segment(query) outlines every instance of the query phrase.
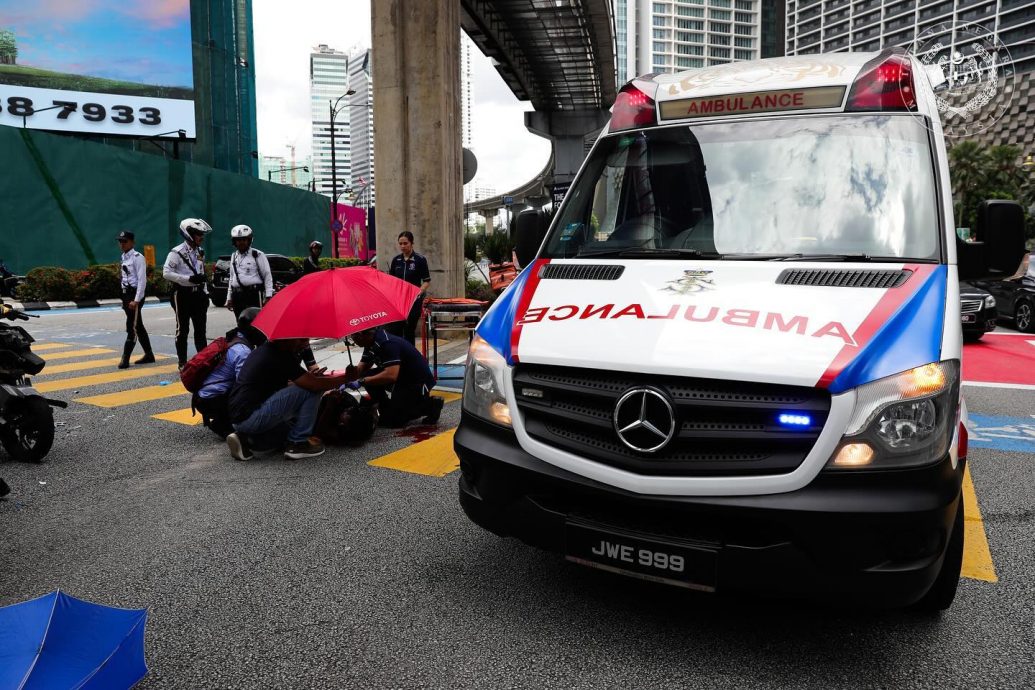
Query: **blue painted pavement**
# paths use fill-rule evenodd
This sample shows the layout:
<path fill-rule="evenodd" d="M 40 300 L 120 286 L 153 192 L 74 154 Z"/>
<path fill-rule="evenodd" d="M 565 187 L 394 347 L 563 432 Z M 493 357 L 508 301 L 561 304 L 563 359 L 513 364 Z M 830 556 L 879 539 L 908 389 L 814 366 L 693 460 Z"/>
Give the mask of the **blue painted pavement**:
<path fill-rule="evenodd" d="M 970 414 L 968 427 L 969 435 L 969 445 L 973 447 L 1022 452 L 1035 453 L 1035 416 L 1021 417 L 993 416 Z"/>

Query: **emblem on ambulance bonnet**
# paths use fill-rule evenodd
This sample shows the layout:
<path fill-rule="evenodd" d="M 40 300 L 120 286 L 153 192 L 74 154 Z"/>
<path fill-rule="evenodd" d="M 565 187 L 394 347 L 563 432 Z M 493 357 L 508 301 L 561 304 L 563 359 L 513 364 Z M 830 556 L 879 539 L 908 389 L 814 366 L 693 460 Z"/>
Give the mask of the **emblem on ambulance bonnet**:
<path fill-rule="evenodd" d="M 648 387 L 638 387 L 626 391 L 619 399 L 615 406 L 613 417 L 614 428 L 621 442 L 633 450 L 646 453 L 653 453 L 663 448 L 674 437 L 677 427 L 673 406 L 666 396 L 658 390 Z"/>
<path fill-rule="evenodd" d="M 680 278 L 666 282 L 667 287 L 661 289 L 664 292 L 668 292 L 683 295 L 691 294 L 713 289 L 715 288 L 714 281 L 711 277 L 712 270 L 685 270 Z"/>

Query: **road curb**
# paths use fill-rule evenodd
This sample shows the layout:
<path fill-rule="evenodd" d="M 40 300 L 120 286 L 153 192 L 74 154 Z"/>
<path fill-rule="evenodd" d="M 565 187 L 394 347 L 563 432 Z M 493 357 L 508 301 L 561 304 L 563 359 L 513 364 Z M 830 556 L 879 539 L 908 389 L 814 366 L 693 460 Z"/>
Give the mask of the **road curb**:
<path fill-rule="evenodd" d="M 99 300 L 61 301 L 37 302 L 8 302 L 7 306 L 23 311 L 40 311 L 64 309 L 72 309 L 93 308 L 105 306 L 121 306 L 121 299 L 101 299 Z M 154 304 L 162 302 L 169 302 L 168 298 L 148 297 L 144 300 L 144 304 Z"/>

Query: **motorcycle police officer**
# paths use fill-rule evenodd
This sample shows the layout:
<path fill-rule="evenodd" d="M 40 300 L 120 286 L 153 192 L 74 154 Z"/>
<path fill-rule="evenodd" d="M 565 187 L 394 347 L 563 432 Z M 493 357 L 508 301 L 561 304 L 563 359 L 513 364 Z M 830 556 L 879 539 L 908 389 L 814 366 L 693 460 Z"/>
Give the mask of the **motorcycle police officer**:
<path fill-rule="evenodd" d="M 273 282 L 268 259 L 264 253 L 252 247 L 253 229 L 246 225 L 237 225 L 231 229 L 231 238 L 236 250 L 231 257 L 231 263 L 229 281 L 229 292 L 226 307 L 234 312 L 238 319 L 244 310 L 251 307 L 261 307 L 273 294 Z"/>
<path fill-rule="evenodd" d="M 179 231 L 185 241 L 170 251 L 163 267 L 163 278 L 174 285 L 173 306 L 176 316 L 176 335 L 175 344 L 180 369 L 187 363 L 187 340 L 191 321 L 194 325 L 194 340 L 196 351 L 200 352 L 207 344 L 206 329 L 208 298 L 205 286 L 206 276 L 204 264 L 199 254 L 200 245 L 204 238 L 213 229 L 205 220 L 196 218 L 187 218 L 180 222 Z"/>
<path fill-rule="evenodd" d="M 306 258 L 303 264 L 303 275 L 305 275 L 322 270 L 319 264 L 320 257 L 322 252 L 322 243 L 314 240 L 309 246 L 309 254 Z"/>
<path fill-rule="evenodd" d="M 120 270 L 122 307 L 126 315 L 126 338 L 121 360 L 118 365 L 119 369 L 129 368 L 130 363 L 129 359 L 138 338 L 144 352 L 143 357 L 137 360 L 136 365 L 156 362 L 148 335 L 142 319 L 142 311 L 147 282 L 145 258 L 135 250 L 135 234 L 125 230 L 120 232 L 116 238 L 122 250 Z"/>

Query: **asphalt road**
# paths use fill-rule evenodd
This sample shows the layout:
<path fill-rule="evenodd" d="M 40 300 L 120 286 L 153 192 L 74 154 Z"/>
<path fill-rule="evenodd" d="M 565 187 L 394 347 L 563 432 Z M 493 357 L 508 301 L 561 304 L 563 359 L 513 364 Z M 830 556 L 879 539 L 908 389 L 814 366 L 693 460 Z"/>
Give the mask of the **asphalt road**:
<path fill-rule="evenodd" d="M 367 465 L 395 450 L 424 448 L 410 435 L 381 429 L 372 443 L 357 450 L 333 449 L 318 459 L 293 463 L 274 456 L 233 463 L 222 444 L 204 428 L 154 419 L 150 416 L 184 407 L 184 398 L 170 397 L 111 408 L 76 402 L 55 413 L 60 425 L 53 452 L 42 466 L 0 461 L 0 473 L 16 491 L 0 504 L 0 607 L 59 588 L 78 597 L 116 606 L 149 608 L 145 647 L 151 672 L 139 688 L 372 687 L 1032 687 L 1035 683 L 1035 456 L 1028 452 L 973 448 L 969 459 L 997 581 L 962 579 L 954 608 L 938 617 L 688 593 L 579 567 L 515 541 L 499 539 L 469 524 L 456 503 L 456 472 L 436 476 Z M 28 327 L 41 342 L 119 346 L 121 311 L 49 312 Z M 1025 416 L 1035 411 L 1035 390 L 966 388 L 970 411 L 992 416 Z M 51 393 L 66 400 L 176 381 L 172 373 Z M 163 304 L 144 311 L 158 351 L 172 354 L 170 309 Z M 438 428 L 445 432 L 459 421 L 459 402 L 448 403 Z M 233 321 L 224 310 L 211 310 L 211 335 L 223 332 Z M 49 381 L 106 371 L 110 368 L 40 378 Z"/>

